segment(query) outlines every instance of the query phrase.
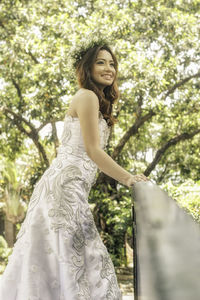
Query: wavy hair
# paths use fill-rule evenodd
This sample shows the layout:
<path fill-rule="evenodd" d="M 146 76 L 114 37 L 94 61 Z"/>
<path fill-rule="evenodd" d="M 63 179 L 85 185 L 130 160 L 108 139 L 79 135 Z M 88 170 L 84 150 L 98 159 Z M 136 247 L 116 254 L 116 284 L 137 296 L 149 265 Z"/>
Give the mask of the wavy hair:
<path fill-rule="evenodd" d="M 82 58 L 78 63 L 76 67 L 76 74 L 78 82 L 80 88 L 83 88 L 91 90 L 98 96 L 99 102 L 100 110 L 103 116 L 106 120 L 109 126 L 113 126 L 118 121 L 112 114 L 113 109 L 113 105 L 119 97 L 119 92 L 117 83 L 118 63 L 116 57 L 108 45 L 104 44 L 105 45 L 96 45 L 93 47 L 88 49 Z M 113 82 L 110 86 L 106 86 L 102 92 L 98 87 L 94 80 L 93 80 L 91 75 L 93 66 L 100 50 L 104 50 L 108 51 L 111 55 L 114 62 L 114 66 L 116 71 L 115 77 Z"/>

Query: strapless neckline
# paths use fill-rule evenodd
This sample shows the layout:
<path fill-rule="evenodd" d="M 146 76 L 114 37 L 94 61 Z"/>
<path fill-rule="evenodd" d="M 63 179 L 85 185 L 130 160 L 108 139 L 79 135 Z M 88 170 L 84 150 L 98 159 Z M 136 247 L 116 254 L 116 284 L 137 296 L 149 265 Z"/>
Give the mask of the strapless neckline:
<path fill-rule="evenodd" d="M 68 118 L 72 120 L 79 121 L 79 118 L 77 117 L 72 116 L 68 114 L 66 114 L 65 117 L 65 119 Z M 99 111 L 99 119 L 102 119 L 107 126 L 109 129 L 109 127 L 106 120 L 103 118 L 103 113 L 102 115 L 101 111 Z"/>

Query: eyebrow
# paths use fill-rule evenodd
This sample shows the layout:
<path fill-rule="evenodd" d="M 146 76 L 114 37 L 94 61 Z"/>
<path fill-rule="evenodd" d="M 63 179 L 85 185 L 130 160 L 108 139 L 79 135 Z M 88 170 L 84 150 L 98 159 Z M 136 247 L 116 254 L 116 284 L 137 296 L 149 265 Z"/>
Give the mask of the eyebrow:
<path fill-rule="evenodd" d="M 101 60 L 106 61 L 106 59 L 100 58 L 95 59 L 97 60 Z M 110 60 L 110 62 L 115 62 L 112 60 Z"/>

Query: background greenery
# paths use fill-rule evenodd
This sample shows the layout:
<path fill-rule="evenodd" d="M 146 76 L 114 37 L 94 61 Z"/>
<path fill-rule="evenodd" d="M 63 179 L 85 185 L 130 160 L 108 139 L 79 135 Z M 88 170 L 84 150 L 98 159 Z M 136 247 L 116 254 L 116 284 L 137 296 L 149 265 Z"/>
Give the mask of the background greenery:
<path fill-rule="evenodd" d="M 28 202 L 35 184 L 56 155 L 56 149 L 59 145 L 58 132 L 58 125 L 64 118 L 71 97 L 78 88 L 70 66 L 70 51 L 77 45 L 97 35 L 109 39 L 120 63 L 119 82 L 121 95 L 114 112 L 118 119 L 118 123 L 112 132 L 107 151 L 122 166 L 134 174 L 142 172 L 164 188 L 198 221 L 200 220 L 200 159 L 199 154 L 200 134 L 200 52 L 199 48 L 200 30 L 200 0 L 151 1 L 129 0 L 93 0 L 89 1 L 51 0 L 35 0 L 23 1 L 1 0 L 0 7 L 0 102 L 1 107 L 0 122 L 1 177 L 0 182 L 0 234 L 4 236 L 7 242 L 2 237 L 0 241 L 2 262 L 6 263 L 6 258 L 15 241 L 15 236 L 24 218 Z M 104 175 L 99 173 L 97 182 L 91 191 L 89 200 L 94 213 L 95 220 L 102 237 L 112 256 L 115 265 L 126 264 L 126 245 L 132 245 L 131 222 L 131 199 L 130 190 Z"/>

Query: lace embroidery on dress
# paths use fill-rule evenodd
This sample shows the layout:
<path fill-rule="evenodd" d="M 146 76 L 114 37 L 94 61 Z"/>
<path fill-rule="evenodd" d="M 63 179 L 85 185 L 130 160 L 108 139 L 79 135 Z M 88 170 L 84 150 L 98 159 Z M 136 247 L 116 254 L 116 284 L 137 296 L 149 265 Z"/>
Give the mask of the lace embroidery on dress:
<path fill-rule="evenodd" d="M 97 166 L 88 156 L 85 150 L 80 127 L 79 119 L 66 115 L 60 145 L 57 152 L 58 154 L 36 185 L 30 200 L 26 216 L 19 232 L 3 278 L 3 282 L 0 288 L 0 299 L 7 299 L 8 292 L 13 295 L 7 300 L 25 300 L 29 299 L 62 300 L 121 300 L 121 295 L 112 261 L 98 233 L 88 201 L 89 192 L 96 180 Z M 110 133 L 110 129 L 100 112 L 99 121 L 100 143 L 103 150 L 106 146 Z"/>

